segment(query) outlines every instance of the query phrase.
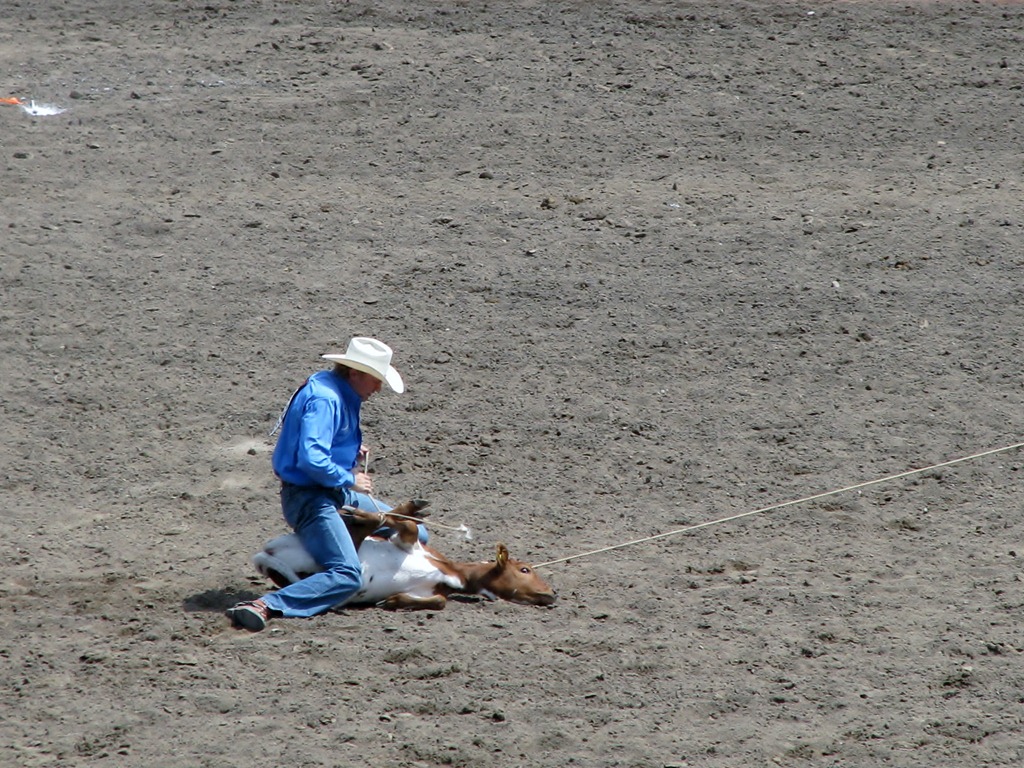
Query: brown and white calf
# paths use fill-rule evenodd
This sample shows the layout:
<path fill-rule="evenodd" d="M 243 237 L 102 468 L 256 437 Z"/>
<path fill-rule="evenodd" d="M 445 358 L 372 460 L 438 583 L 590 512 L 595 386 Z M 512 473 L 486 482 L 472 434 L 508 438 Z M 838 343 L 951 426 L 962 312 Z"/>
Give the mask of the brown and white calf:
<path fill-rule="evenodd" d="M 348 510 L 347 518 L 357 547 L 362 566 L 363 587 L 346 601 L 344 605 L 374 604 L 389 609 L 443 609 L 450 594 L 472 594 L 524 604 L 547 606 L 556 602 L 556 592 L 528 564 L 511 558 L 504 544 L 497 544 L 496 560 L 481 562 L 455 562 L 418 540 L 417 522 L 388 514 L 380 515 Z M 305 549 L 297 535 L 292 533 L 269 540 L 251 560 L 259 572 L 282 587 L 322 570 Z M 417 500 L 400 505 L 392 511 L 397 514 L 417 516 L 426 503 Z M 388 539 L 368 534 L 384 525 L 394 531 Z"/>

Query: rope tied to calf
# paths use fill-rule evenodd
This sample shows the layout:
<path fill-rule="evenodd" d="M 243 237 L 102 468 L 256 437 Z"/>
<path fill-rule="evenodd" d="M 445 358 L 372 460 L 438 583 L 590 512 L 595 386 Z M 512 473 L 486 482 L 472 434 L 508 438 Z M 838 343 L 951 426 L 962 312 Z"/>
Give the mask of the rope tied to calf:
<path fill-rule="evenodd" d="M 390 511 L 384 511 L 380 506 L 374 497 L 370 494 L 369 498 L 373 503 L 378 513 L 397 518 L 413 521 L 417 523 L 426 525 L 427 521 L 423 519 Z M 442 528 L 448 530 L 463 533 L 466 540 L 469 541 L 473 539 L 472 532 L 470 528 L 464 524 L 455 527 L 431 520 L 429 524 L 429 528 Z"/>
<path fill-rule="evenodd" d="M 429 527 L 440 528 L 457 532 L 462 533 L 467 541 L 471 541 L 473 537 L 471 529 L 463 523 L 457 527 L 448 525 L 432 520 Z M 371 494 L 367 494 L 374 505 L 377 512 L 383 514 L 389 514 L 394 517 L 417 522 L 417 524 L 426 523 L 422 519 L 389 511 L 385 512 L 381 507 L 376 498 Z M 364 452 L 363 472 L 368 474 L 369 460 L 369 449 Z"/>
<path fill-rule="evenodd" d="M 1024 447 L 1024 441 L 1013 444 L 988 450 L 926 466 L 816 494 L 778 503 L 741 513 L 684 527 L 645 537 L 532 565 L 535 569 L 624 548 L 721 524 L 795 505 L 891 481 L 984 457 L 997 454 Z"/>

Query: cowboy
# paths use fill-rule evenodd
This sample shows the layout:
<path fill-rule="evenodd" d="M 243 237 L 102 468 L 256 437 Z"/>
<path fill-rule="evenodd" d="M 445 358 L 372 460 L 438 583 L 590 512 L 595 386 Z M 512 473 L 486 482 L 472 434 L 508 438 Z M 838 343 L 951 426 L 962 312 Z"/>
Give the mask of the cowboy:
<path fill-rule="evenodd" d="M 358 463 L 365 457 L 360 426 L 360 405 L 381 390 L 384 382 L 397 394 L 406 390 L 401 376 L 391 364 L 392 348 L 374 338 L 354 337 L 344 354 L 326 354 L 321 357 L 334 363 L 333 368 L 316 372 L 294 393 L 282 416 L 279 437 L 271 460 L 274 471 L 281 482 L 280 498 L 284 517 L 323 571 L 253 601 L 240 602 L 226 612 L 234 625 L 260 632 L 272 617 L 308 617 L 325 612 L 362 588 L 361 566 L 356 548 L 338 509 L 345 506 L 387 511 L 392 508 L 372 498 L 373 480 Z"/>

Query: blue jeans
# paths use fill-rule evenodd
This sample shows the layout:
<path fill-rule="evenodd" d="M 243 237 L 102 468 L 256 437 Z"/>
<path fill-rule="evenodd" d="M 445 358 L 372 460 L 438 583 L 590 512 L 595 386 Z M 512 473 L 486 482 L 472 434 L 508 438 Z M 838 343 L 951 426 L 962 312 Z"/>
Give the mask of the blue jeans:
<path fill-rule="evenodd" d="M 322 613 L 343 602 L 362 587 L 362 570 L 357 552 L 346 526 L 337 509 L 346 505 L 372 512 L 392 510 L 391 505 L 358 492 L 334 490 L 315 486 L 309 488 L 283 483 L 280 496 L 284 518 L 293 529 L 310 555 L 325 570 L 260 598 L 273 610 L 281 612 L 284 617 L 309 617 Z M 419 525 L 419 537 L 425 544 L 429 537 L 425 526 Z"/>
<path fill-rule="evenodd" d="M 263 601 L 272 609 L 287 617 L 309 617 L 322 613 L 343 602 L 362 587 L 361 567 L 357 552 L 344 522 L 336 509 L 346 504 L 362 508 L 361 499 L 352 498 L 356 494 L 349 492 L 343 493 L 320 487 L 306 487 L 284 484 L 281 490 L 281 503 L 285 519 L 294 530 L 311 556 L 324 570 L 272 593 L 263 596 Z M 367 497 L 370 509 L 375 509 Z"/>

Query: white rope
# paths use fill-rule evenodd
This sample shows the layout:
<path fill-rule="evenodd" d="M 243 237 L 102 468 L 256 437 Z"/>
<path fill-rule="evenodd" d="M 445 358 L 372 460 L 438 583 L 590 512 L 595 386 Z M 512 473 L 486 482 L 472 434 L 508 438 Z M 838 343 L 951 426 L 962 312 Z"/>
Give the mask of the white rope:
<path fill-rule="evenodd" d="M 433 520 L 428 520 L 405 515 L 391 511 L 383 512 L 371 495 L 371 498 L 380 513 L 396 518 L 414 521 L 418 524 L 422 524 L 432 528 L 442 528 L 464 534 L 466 540 L 469 541 L 473 538 L 471 530 L 464 523 L 457 527 L 443 524 Z"/>
<path fill-rule="evenodd" d="M 1019 442 L 1014 444 L 981 452 L 920 468 L 907 471 L 825 492 L 764 507 L 750 511 L 665 532 L 659 534 L 589 551 L 574 555 L 533 565 L 535 569 L 615 550 L 688 532 L 728 522 L 790 506 L 894 480 L 967 461 L 1024 447 L 1024 442 Z"/>
<path fill-rule="evenodd" d="M 437 528 L 437 527 L 462 533 L 467 541 L 471 541 L 473 537 L 471 529 L 464 524 L 462 524 L 456 527 L 443 524 L 434 520 L 430 520 L 429 527 Z M 376 499 L 373 495 L 368 493 L 367 495 L 375 506 L 377 512 L 381 514 L 388 514 L 396 518 L 415 521 L 418 524 L 427 524 L 425 520 L 391 511 L 384 512 Z M 364 459 L 363 470 L 364 474 L 368 474 L 369 456 L 369 451 L 367 448 L 364 453 Z"/>

